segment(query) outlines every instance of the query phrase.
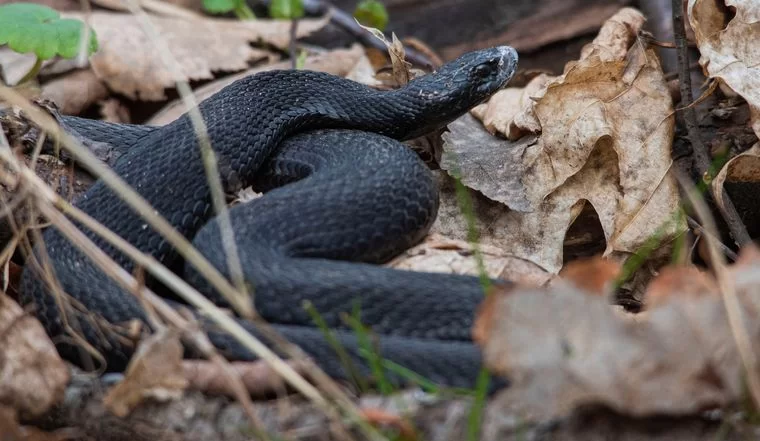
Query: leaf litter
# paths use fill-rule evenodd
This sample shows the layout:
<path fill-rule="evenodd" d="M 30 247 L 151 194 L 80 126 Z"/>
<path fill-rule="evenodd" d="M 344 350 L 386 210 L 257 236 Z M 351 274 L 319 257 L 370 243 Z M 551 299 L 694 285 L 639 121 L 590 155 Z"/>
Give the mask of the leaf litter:
<path fill-rule="evenodd" d="M 673 266 L 662 271 L 648 286 L 647 297 L 650 301 L 646 311 L 636 315 L 616 313 L 605 297 L 580 288 L 571 278 L 556 282 L 549 288 L 518 287 L 495 295 L 479 318 L 481 331 L 479 342 L 483 345 L 485 362 L 491 372 L 508 377 L 513 385 L 498 399 L 512 411 L 518 411 L 527 418 L 562 416 L 583 405 L 602 404 L 622 413 L 637 416 L 664 414 L 684 415 L 727 406 L 742 400 L 745 390 L 743 367 L 732 333 L 718 286 L 713 276 L 692 266 Z M 738 262 L 729 268 L 744 314 L 744 324 L 750 335 L 754 351 L 760 350 L 760 275 L 760 251 L 752 247 L 744 250 Z"/>
<path fill-rule="evenodd" d="M 658 226 L 667 225 L 660 237 L 665 244 L 686 228 L 673 217 L 680 203 L 675 183 L 669 175 L 674 110 L 664 75 L 654 52 L 638 39 L 644 17 L 635 9 L 625 8 L 605 23 L 596 39 L 583 49 L 580 59 L 567 65 L 562 76 L 538 75 L 523 87 L 509 87 L 449 126 L 439 176 L 443 188 L 441 214 L 427 240 L 387 265 L 399 269 L 477 274 L 476 251 L 484 258 L 487 275 L 518 281 L 513 289 L 487 297 L 472 333 L 484 349 L 488 370 L 511 379 L 513 386 L 500 395 L 496 412 L 519 412 L 525 419 L 562 415 L 587 404 L 604 404 L 622 413 L 640 416 L 662 413 L 687 414 L 739 402 L 743 392 L 741 365 L 713 276 L 690 266 L 664 268 L 646 288 L 647 310 L 634 316 L 608 304 L 620 270 L 618 259 L 601 259 L 566 265 L 561 254 L 566 232 L 587 203 L 594 207 L 604 231 L 607 257 L 624 257 L 640 248 Z M 249 46 L 257 40 L 281 49 L 287 44 L 289 23 L 230 24 L 230 20 L 152 17 L 183 65 L 187 79 L 211 79 L 219 72 L 241 71 L 240 76 L 281 66 L 272 52 Z M 91 61 L 91 75 L 111 90 L 135 99 L 162 100 L 174 83 L 131 15 L 97 12 L 88 19 L 98 34 L 102 49 Z M 751 2 L 727 2 L 739 11 L 731 21 L 709 2 L 689 1 L 689 8 L 706 70 L 751 103 L 756 132 L 756 50 L 736 42 L 736 35 L 755 32 Z M 188 387 L 229 394 L 212 365 L 182 362 L 176 336 L 148 342 L 120 389 L 114 388 L 106 401 L 115 413 L 125 415 L 147 397 L 163 399 L 179 396 Z M 327 71 L 373 85 L 380 84 L 364 51 L 357 46 L 306 57 L 306 68 Z M 756 286 L 760 253 L 749 248 L 731 269 L 754 342 L 759 334 Z M 463 239 L 467 227 L 447 173 L 457 173 L 481 201 L 476 203 L 475 220 L 482 234 L 477 250 Z M 731 160 L 713 184 L 756 174 L 756 148 Z M 403 48 L 393 36 L 394 82 L 403 83 L 411 74 L 402 67 Z M 152 118 L 155 124 L 168 123 L 183 109 L 175 101 Z M 263 382 L 260 371 L 243 364 L 235 369 L 248 373 L 251 391 Z M 238 77 L 233 76 L 212 82 L 199 92 L 206 97 Z M 299 31 L 306 35 L 324 26 L 325 20 L 303 21 Z M 715 68 L 730 51 L 737 61 Z M 210 31 L 204 38 L 195 26 L 200 23 Z M 109 99 L 108 109 L 119 109 L 119 100 Z M 104 114 L 123 119 L 104 107 Z M 723 27 L 731 32 L 708 32 Z M 257 60 L 266 64 L 249 68 Z"/>
<path fill-rule="evenodd" d="M 450 125 L 451 133 L 444 135 L 443 170 L 459 172 L 465 185 L 508 207 L 492 226 L 487 242 L 533 262 L 551 273 L 557 273 L 563 265 L 562 248 L 566 231 L 588 202 L 595 208 L 607 240 L 606 255 L 627 255 L 636 251 L 650 238 L 654 229 L 663 226 L 662 241 L 666 243 L 685 230 L 685 224 L 674 220 L 680 201 L 675 180 L 670 175 L 670 150 L 674 128 L 673 105 L 661 67 L 653 50 L 644 47 L 636 37 L 644 22 L 643 14 L 626 7 L 606 22 L 596 39 L 584 48 L 580 60 L 568 63 L 562 76 L 553 78 L 543 75 L 536 77 L 524 88 L 507 88 L 472 113 L 485 121 L 485 127 L 468 114 Z M 505 138 L 494 137 L 489 131 L 500 134 Z"/>

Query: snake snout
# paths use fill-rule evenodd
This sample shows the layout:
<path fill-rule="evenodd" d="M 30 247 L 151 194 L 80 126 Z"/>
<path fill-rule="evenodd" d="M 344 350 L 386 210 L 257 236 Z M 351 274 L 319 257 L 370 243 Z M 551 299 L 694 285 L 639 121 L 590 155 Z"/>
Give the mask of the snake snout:
<path fill-rule="evenodd" d="M 507 72 L 514 72 L 518 64 L 519 58 L 517 51 L 513 47 L 509 46 L 500 46 L 496 48 L 500 53 L 501 57 L 499 64 L 499 68 Z"/>

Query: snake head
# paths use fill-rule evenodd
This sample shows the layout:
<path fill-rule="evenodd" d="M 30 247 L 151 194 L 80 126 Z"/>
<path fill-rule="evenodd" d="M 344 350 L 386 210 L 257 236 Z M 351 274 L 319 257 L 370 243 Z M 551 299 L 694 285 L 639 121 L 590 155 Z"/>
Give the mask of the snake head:
<path fill-rule="evenodd" d="M 518 62 L 518 54 L 514 48 L 507 46 L 500 46 L 466 53 L 454 60 L 442 66 L 435 72 L 416 78 L 399 91 L 413 102 L 420 99 L 424 101 L 423 107 L 429 116 L 417 119 L 430 123 L 413 131 L 417 135 L 427 133 L 438 127 L 442 127 L 484 101 L 506 85 L 515 73 Z"/>
<path fill-rule="evenodd" d="M 460 94 L 464 106 L 473 107 L 481 103 L 506 85 L 515 73 L 518 62 L 518 54 L 514 48 L 507 46 L 501 46 L 467 53 L 441 67 L 434 75 L 440 78 L 447 78 L 451 93 Z"/>

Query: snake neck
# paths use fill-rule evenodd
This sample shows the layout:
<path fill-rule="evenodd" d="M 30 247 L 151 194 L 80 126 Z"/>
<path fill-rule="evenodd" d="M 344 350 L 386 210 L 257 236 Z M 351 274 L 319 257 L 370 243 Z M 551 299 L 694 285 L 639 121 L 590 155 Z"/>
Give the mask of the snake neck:
<path fill-rule="evenodd" d="M 390 91 L 380 91 L 356 82 L 324 73 L 308 71 L 270 71 L 240 80 L 201 104 L 201 110 L 207 123 L 210 139 L 252 141 L 277 144 L 286 137 L 301 132 L 318 128 L 336 128 L 355 129 L 379 133 L 401 141 L 429 133 L 446 124 L 468 110 L 468 103 L 452 102 L 452 92 L 433 86 L 434 78 L 416 79 L 403 88 Z"/>

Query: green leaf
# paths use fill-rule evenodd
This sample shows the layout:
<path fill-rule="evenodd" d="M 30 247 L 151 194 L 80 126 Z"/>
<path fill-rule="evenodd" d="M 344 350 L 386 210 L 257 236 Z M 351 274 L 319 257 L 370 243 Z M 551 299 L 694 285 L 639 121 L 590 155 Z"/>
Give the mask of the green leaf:
<path fill-rule="evenodd" d="M 300 18 L 304 16 L 304 6 L 302 0 L 271 0 L 269 8 L 270 17 L 277 19 L 289 19 L 291 20 Z"/>
<path fill-rule="evenodd" d="M 389 18 L 387 11 L 383 4 L 377 0 L 362 0 L 357 6 L 354 13 L 354 16 L 362 25 L 379 29 L 379 30 L 383 31 L 388 24 Z"/>
<path fill-rule="evenodd" d="M 84 35 L 85 27 L 84 23 L 79 20 L 71 19 L 61 19 L 59 13 L 55 10 L 42 5 L 27 3 L 12 3 L 0 6 L 0 45 L 6 44 L 13 50 L 20 53 L 34 53 L 40 60 L 48 59 L 58 55 L 65 58 L 72 58 L 76 56 L 79 50 L 80 42 Z M 98 50 L 98 43 L 94 30 L 90 30 L 89 44 L 87 48 L 89 55 Z"/>
<path fill-rule="evenodd" d="M 213 14 L 218 14 L 230 12 L 234 10 L 237 6 L 238 0 L 203 0 L 202 4 L 203 4 L 204 9 Z"/>

